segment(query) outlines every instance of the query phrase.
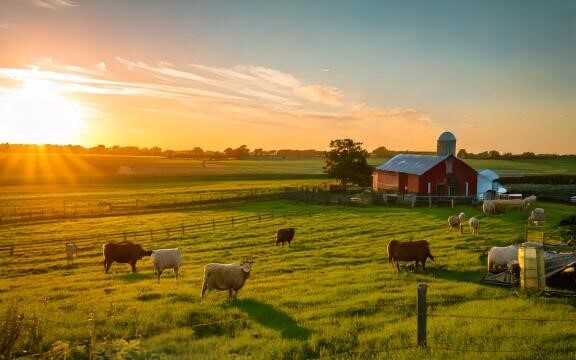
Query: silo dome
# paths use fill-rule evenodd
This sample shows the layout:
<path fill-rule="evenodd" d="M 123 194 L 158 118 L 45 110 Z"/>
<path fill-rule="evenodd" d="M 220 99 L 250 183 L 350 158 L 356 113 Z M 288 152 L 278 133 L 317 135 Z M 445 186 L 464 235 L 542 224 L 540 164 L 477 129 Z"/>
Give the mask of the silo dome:
<path fill-rule="evenodd" d="M 443 156 L 452 155 L 456 156 L 456 139 L 454 135 L 450 132 L 446 131 L 441 134 L 438 139 L 437 144 L 437 156 Z"/>

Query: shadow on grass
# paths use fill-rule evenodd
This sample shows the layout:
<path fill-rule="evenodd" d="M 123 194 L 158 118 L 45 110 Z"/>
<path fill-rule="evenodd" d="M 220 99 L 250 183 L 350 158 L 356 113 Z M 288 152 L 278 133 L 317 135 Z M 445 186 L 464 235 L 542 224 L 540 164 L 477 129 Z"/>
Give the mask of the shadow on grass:
<path fill-rule="evenodd" d="M 480 284 L 480 280 L 486 275 L 482 272 L 474 271 L 458 271 L 450 270 L 440 267 L 442 268 L 434 269 L 433 274 L 435 278 L 458 281 L 467 282 L 478 284 Z"/>
<path fill-rule="evenodd" d="M 142 281 L 143 280 L 156 279 L 156 277 L 154 274 L 136 273 L 129 273 L 125 274 L 115 275 L 117 278 L 129 283 L 134 282 Z"/>
<path fill-rule="evenodd" d="M 250 299 L 241 299 L 233 302 L 232 306 L 237 308 L 244 312 L 255 321 L 264 326 L 280 332 L 282 337 L 288 339 L 292 339 L 305 340 L 309 338 L 311 334 L 311 330 L 298 325 L 296 321 L 284 312 L 275 309 L 273 306 Z"/>

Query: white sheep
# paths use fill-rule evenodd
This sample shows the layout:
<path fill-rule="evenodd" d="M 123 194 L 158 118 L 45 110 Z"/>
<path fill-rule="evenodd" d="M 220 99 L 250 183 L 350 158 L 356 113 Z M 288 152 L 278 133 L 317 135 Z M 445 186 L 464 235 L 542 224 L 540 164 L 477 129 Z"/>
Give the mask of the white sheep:
<path fill-rule="evenodd" d="M 71 243 L 67 243 L 66 246 L 66 252 L 67 262 L 69 266 L 77 256 L 77 247 L 75 244 Z"/>
<path fill-rule="evenodd" d="M 494 202 L 494 200 L 485 200 L 483 203 L 482 209 L 485 215 L 490 216 L 494 215 L 496 212 L 496 205 Z"/>
<path fill-rule="evenodd" d="M 204 271 L 204 275 L 200 300 L 201 303 L 206 292 L 213 289 L 218 290 L 229 290 L 229 300 L 236 299 L 238 292 L 243 286 L 246 280 L 249 278 L 251 270 L 252 262 L 247 260 L 239 264 L 228 264 L 212 263 L 205 266 Z"/>
<path fill-rule="evenodd" d="M 531 213 L 529 217 L 528 218 L 528 224 L 531 225 L 539 225 L 540 222 L 544 222 L 545 220 L 545 213 L 544 209 L 540 208 L 535 208 Z"/>
<path fill-rule="evenodd" d="M 469 224 L 470 229 L 473 235 L 474 234 L 479 234 L 479 219 L 475 217 L 471 217 L 468 222 Z"/>
<path fill-rule="evenodd" d="M 489 250 L 487 259 L 488 263 L 488 272 L 494 270 L 495 266 L 506 266 L 510 262 L 518 259 L 518 245 L 511 245 L 506 247 L 493 247 Z"/>
<path fill-rule="evenodd" d="M 465 217 L 464 213 L 461 213 L 457 216 L 452 216 L 448 217 L 448 232 L 451 232 L 453 228 L 458 228 L 461 234 L 462 232 L 463 222 Z"/>
<path fill-rule="evenodd" d="M 152 250 L 151 258 L 157 277 L 159 284 L 160 277 L 162 273 L 165 269 L 173 269 L 177 280 L 178 278 L 180 265 L 182 257 L 180 250 L 177 248 L 173 248 L 169 249 L 162 249 Z"/>

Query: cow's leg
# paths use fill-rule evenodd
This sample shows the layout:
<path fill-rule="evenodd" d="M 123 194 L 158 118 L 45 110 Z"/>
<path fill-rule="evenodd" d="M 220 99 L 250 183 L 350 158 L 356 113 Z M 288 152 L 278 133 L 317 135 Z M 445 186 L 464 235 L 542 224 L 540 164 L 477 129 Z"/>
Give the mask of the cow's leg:
<path fill-rule="evenodd" d="M 132 273 L 136 273 L 137 272 L 136 265 L 136 261 L 132 261 L 130 262 Z"/>
<path fill-rule="evenodd" d="M 398 260 L 397 260 L 395 260 L 398 273 L 399 271 L 400 273 L 399 262 Z"/>
<path fill-rule="evenodd" d="M 233 289 L 229 289 L 229 301 L 233 300 L 234 292 L 234 290 Z"/>
<path fill-rule="evenodd" d="M 162 270 L 159 270 L 157 273 L 157 282 L 159 283 L 162 272 Z"/>
<path fill-rule="evenodd" d="M 105 273 L 108 273 L 110 268 L 112 264 L 112 261 L 105 261 Z"/>
<path fill-rule="evenodd" d="M 176 279 L 178 279 L 179 275 L 179 268 L 180 267 L 176 266 L 172 269 L 174 269 L 174 271 Z"/>
<path fill-rule="evenodd" d="M 426 258 L 422 261 L 423 272 L 425 272 L 425 268 Z"/>

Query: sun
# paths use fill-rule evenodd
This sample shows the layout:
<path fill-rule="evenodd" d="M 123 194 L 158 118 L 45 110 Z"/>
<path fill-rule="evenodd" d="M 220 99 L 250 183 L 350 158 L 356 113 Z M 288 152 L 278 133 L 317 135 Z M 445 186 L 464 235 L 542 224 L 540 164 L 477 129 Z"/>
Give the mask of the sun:
<path fill-rule="evenodd" d="M 52 83 L 36 80 L 29 80 L 19 89 L 5 97 L 0 97 L 0 140 L 12 143 L 45 144 L 76 144 L 85 127 L 85 110 L 78 104 L 59 93 L 56 86 Z"/>

